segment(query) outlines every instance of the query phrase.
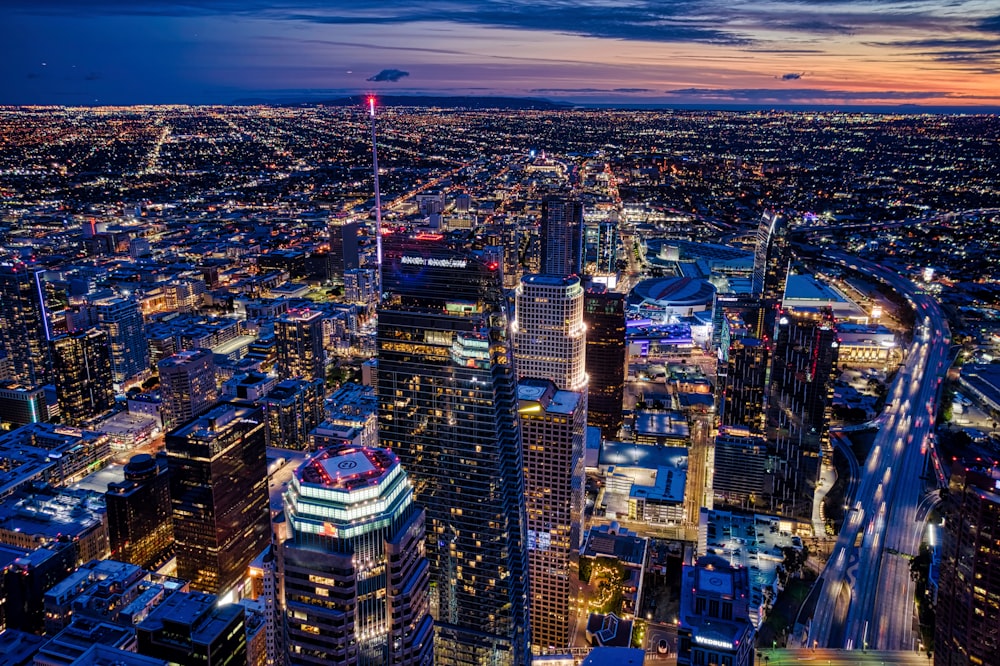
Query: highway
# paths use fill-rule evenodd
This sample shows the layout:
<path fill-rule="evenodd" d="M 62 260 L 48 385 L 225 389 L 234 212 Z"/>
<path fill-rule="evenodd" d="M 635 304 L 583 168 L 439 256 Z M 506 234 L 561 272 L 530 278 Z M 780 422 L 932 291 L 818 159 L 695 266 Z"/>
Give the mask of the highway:
<path fill-rule="evenodd" d="M 896 650 L 915 650 L 916 640 L 913 629 L 914 583 L 910 580 L 908 557 L 918 553 L 927 511 L 919 511 L 928 487 L 923 477 L 928 456 L 935 454 L 926 444 L 933 429 L 940 383 L 950 364 L 949 359 L 950 336 L 944 316 L 934 298 L 918 293 L 913 283 L 892 270 L 839 253 L 826 253 L 826 258 L 883 281 L 912 302 L 917 316 L 913 342 L 888 394 L 884 424 L 863 467 L 855 496 L 823 576 L 823 586 L 810 629 L 809 644 L 832 648 Z"/>

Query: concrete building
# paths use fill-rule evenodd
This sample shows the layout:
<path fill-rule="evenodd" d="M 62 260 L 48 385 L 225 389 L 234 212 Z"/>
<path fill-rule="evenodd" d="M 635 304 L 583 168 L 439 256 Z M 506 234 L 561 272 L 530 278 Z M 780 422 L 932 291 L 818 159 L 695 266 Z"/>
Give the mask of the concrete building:
<path fill-rule="evenodd" d="M 700 664 L 726 664 L 730 666 L 754 666 L 754 627 L 750 620 L 748 608 L 749 585 L 747 569 L 731 567 L 725 559 L 712 555 L 700 557 L 695 565 L 683 566 L 681 586 L 681 604 L 678 626 L 678 648 L 677 663 L 684 666 Z"/>
<path fill-rule="evenodd" d="M 169 430 L 201 414 L 214 404 L 218 396 L 216 381 L 214 356 L 209 349 L 194 349 L 178 353 L 163 360 L 158 363 L 161 399 L 161 412 L 164 428 Z"/>

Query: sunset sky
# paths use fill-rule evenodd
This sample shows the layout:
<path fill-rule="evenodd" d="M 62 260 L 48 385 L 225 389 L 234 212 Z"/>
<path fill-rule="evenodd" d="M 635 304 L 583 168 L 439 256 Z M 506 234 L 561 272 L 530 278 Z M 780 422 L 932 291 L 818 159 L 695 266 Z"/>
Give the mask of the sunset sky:
<path fill-rule="evenodd" d="M 4 62 L 0 70 L 0 104 L 226 103 L 250 97 L 278 101 L 359 93 L 532 96 L 583 103 L 815 106 L 900 105 L 1000 107 L 1000 0 L 847 0 L 477 0 L 353 0 L 188 0 L 5 0 L 0 30 Z"/>

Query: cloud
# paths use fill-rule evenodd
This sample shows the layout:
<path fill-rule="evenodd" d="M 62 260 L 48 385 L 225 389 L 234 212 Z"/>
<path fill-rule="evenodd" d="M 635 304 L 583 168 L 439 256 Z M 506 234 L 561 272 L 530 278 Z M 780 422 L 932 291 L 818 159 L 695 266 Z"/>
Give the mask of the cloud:
<path fill-rule="evenodd" d="M 387 81 L 390 82 L 396 82 L 410 75 L 409 72 L 397 69 L 383 69 L 382 71 L 366 79 L 366 81 L 377 82 Z"/>
<path fill-rule="evenodd" d="M 796 73 L 787 73 L 775 78 L 779 78 L 784 81 L 799 80 L 806 74 L 802 73 Z"/>
<path fill-rule="evenodd" d="M 633 93 L 649 93 L 654 91 L 648 88 L 592 88 L 587 87 L 583 88 L 535 88 L 528 91 L 531 94 L 589 94 L 612 93 L 628 94 Z"/>

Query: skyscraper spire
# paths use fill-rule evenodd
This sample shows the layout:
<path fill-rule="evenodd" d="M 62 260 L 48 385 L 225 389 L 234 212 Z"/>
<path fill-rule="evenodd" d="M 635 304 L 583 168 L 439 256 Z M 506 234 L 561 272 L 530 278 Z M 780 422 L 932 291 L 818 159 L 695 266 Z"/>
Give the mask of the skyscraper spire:
<path fill-rule="evenodd" d="M 375 201 L 376 225 L 376 252 L 377 274 L 378 303 L 381 303 L 383 290 L 382 285 L 382 237 L 381 206 L 376 135 L 376 125 L 375 96 L 368 96 L 368 102 L 369 112 L 371 120 L 371 136 Z"/>

